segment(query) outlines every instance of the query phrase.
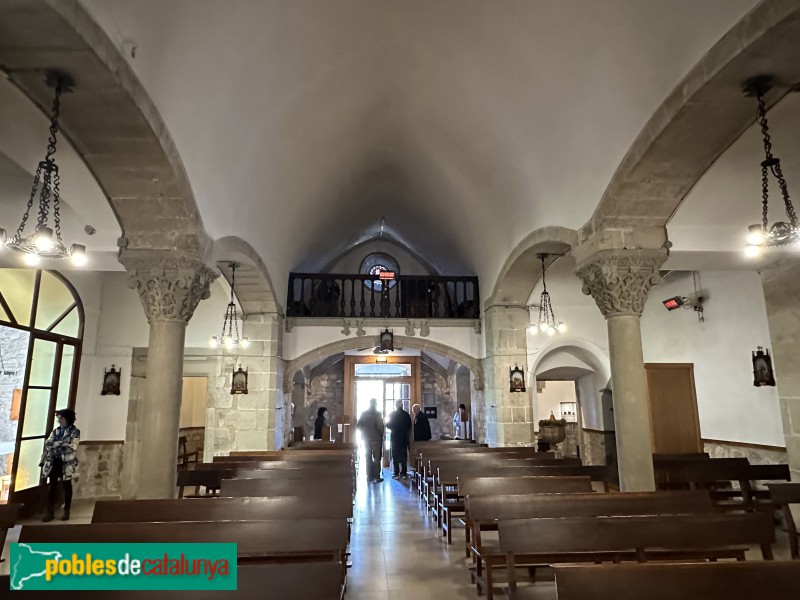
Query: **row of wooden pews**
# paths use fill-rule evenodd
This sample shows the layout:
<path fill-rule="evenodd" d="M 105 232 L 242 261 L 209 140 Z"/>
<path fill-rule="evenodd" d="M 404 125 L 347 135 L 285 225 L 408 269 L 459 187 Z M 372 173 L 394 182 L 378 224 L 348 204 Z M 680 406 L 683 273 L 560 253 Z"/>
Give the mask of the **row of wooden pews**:
<path fill-rule="evenodd" d="M 782 583 L 766 585 L 757 595 L 763 598 L 781 598 L 800 577 L 800 562 L 780 563 L 773 561 L 774 509 L 800 501 L 800 484 L 771 483 L 761 488 L 762 482 L 789 479 L 786 465 L 753 465 L 738 459 L 712 459 L 705 455 L 653 457 L 660 491 L 640 493 L 611 492 L 611 473 L 607 467 L 587 467 L 574 460 L 557 459 L 529 448 L 480 448 L 475 445 L 439 446 L 433 443 L 415 447 L 416 489 L 449 542 L 456 521 L 465 527 L 465 549 L 470 576 L 479 593 L 491 599 L 496 591 L 498 571 L 504 572 L 510 598 L 533 598 L 537 569 L 553 566 L 559 600 L 598 598 L 639 598 L 653 586 L 666 586 L 670 595 L 696 599 L 752 597 L 761 579 L 772 576 Z M 740 580 L 741 586 L 723 585 L 724 590 L 752 590 L 749 594 L 706 594 L 707 581 Z M 792 558 L 796 557 L 797 533 L 787 508 L 783 515 L 789 514 L 787 529 L 793 537 Z M 758 547 L 763 561 L 745 563 L 749 549 Z M 526 583 L 519 578 L 522 571 L 527 572 Z"/>
<path fill-rule="evenodd" d="M 339 445 L 335 448 L 319 447 L 283 451 L 243 453 L 210 463 L 198 463 L 179 470 L 178 476 L 185 488 L 187 473 L 199 475 L 190 485 L 198 486 L 193 494 L 175 499 L 104 501 L 96 502 L 91 524 L 50 526 L 46 525 L 22 526 L 19 542 L 110 542 L 125 543 L 148 542 L 183 542 L 187 543 L 232 542 L 237 544 L 239 591 L 225 593 L 226 597 L 248 600 L 265 597 L 340 600 L 344 594 L 355 481 L 355 447 Z M 151 592 L 102 593 L 108 598 L 138 598 Z M 189 598 L 188 592 L 157 592 L 160 598 Z M 218 597 L 221 592 L 191 592 L 191 598 Z"/>

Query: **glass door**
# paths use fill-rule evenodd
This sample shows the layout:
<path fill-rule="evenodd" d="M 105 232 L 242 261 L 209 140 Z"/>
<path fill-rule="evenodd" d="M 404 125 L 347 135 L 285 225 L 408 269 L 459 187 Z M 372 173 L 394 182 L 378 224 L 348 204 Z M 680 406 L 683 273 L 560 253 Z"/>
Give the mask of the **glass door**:
<path fill-rule="evenodd" d="M 68 407 L 74 382 L 73 378 L 76 368 L 77 344 L 57 339 L 47 339 L 35 331 L 28 352 L 28 367 L 24 376 L 17 432 L 17 442 L 11 476 L 11 492 L 15 501 L 24 502 L 36 502 L 41 482 L 41 471 L 39 464 L 45 441 L 55 425 L 55 410 Z"/>

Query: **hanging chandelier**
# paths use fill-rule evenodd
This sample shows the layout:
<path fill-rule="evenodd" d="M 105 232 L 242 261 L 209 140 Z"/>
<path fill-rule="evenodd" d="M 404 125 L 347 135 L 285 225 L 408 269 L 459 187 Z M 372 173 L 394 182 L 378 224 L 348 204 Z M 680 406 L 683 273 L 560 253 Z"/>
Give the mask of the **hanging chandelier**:
<path fill-rule="evenodd" d="M 215 348 L 222 346 L 228 349 L 240 347 L 245 348 L 249 347 L 249 339 L 246 337 L 240 337 L 239 328 L 239 321 L 240 319 L 234 298 L 235 290 L 235 272 L 238 265 L 234 263 L 230 263 L 231 271 L 230 301 L 227 306 L 220 336 L 213 336 L 210 341 L 210 347 Z"/>
<path fill-rule="evenodd" d="M 538 257 L 541 261 L 543 290 L 541 294 L 539 306 L 538 321 L 536 324 L 532 324 L 529 330 L 534 334 L 541 332 L 547 335 L 551 336 L 558 332 L 562 333 L 566 331 L 567 327 L 563 321 L 556 321 L 550 296 L 547 290 L 546 285 L 545 273 L 546 269 L 545 261 L 548 256 L 547 254 L 539 254 Z"/>
<path fill-rule="evenodd" d="M 59 127 L 60 103 L 61 93 L 72 90 L 72 80 L 64 74 L 52 71 L 47 73 L 47 85 L 55 89 L 55 94 L 51 112 L 48 144 L 45 158 L 38 164 L 34 177 L 31 191 L 25 212 L 14 236 L 8 239 L 5 229 L 0 229 L 0 243 L 6 247 L 24 255 L 24 261 L 30 266 L 38 266 L 42 259 L 53 260 L 61 260 L 69 258 L 75 266 L 84 266 L 87 261 L 85 245 L 73 244 L 68 249 L 62 241 L 60 215 L 60 180 L 59 169 L 55 161 L 55 157 Z M 26 236 L 25 228 L 38 195 L 38 213 L 35 230 Z M 53 226 L 49 225 L 51 211 Z"/>
<path fill-rule="evenodd" d="M 797 217 L 789 195 L 787 183 L 782 171 L 780 160 L 772 154 L 772 146 L 766 113 L 764 94 L 771 88 L 772 77 L 762 75 L 749 80 L 744 87 L 746 95 L 756 97 L 758 105 L 758 121 L 762 133 L 765 158 L 761 163 L 762 213 L 762 223 L 748 226 L 746 254 L 753 257 L 760 255 L 764 248 L 795 245 L 800 242 L 800 230 Z M 770 226 L 768 221 L 769 181 L 770 172 L 777 182 L 783 201 L 788 222 L 777 221 Z"/>

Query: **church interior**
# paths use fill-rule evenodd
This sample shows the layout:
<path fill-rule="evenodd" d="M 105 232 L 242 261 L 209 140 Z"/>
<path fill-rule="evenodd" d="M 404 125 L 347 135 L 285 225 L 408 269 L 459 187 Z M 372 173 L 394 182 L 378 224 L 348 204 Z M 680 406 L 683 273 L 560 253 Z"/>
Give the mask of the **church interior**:
<path fill-rule="evenodd" d="M 352 600 L 490 598 L 579 600 L 671 599 L 790 598 L 800 586 L 800 228 L 794 205 L 800 189 L 800 0 L 512 0 L 502 3 L 469 0 L 0 0 L 0 589 L 50 596 Z M 93 588 L 62 571 L 45 582 L 19 570 L 30 544 L 167 544 L 234 544 L 231 572 L 204 589 L 192 573 L 158 578 L 162 587 Z"/>

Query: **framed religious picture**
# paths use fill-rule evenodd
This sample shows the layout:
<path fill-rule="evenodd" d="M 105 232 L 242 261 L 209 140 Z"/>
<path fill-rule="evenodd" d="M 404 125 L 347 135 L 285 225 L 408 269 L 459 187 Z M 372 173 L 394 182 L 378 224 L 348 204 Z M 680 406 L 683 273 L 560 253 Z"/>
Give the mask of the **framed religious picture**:
<path fill-rule="evenodd" d="M 393 332 L 389 331 L 388 328 L 384 331 L 380 333 L 380 348 L 381 352 L 385 352 L 394 351 L 393 338 Z"/>
<path fill-rule="evenodd" d="M 248 394 L 248 374 L 247 370 L 243 370 L 241 366 L 237 370 L 233 372 L 231 394 L 233 395 Z"/>
<path fill-rule="evenodd" d="M 754 386 L 759 387 L 776 385 L 770 354 L 768 349 L 765 351 L 763 347 L 759 346 L 756 351 L 752 352 L 752 356 L 754 380 Z"/>
<path fill-rule="evenodd" d="M 515 364 L 514 368 L 510 368 L 510 392 L 526 392 L 526 389 L 524 375 L 524 371 Z"/>
<path fill-rule="evenodd" d="M 109 370 L 104 370 L 104 376 L 101 395 L 120 395 L 120 382 L 121 368 L 117 369 L 113 363 L 112 366 Z"/>

